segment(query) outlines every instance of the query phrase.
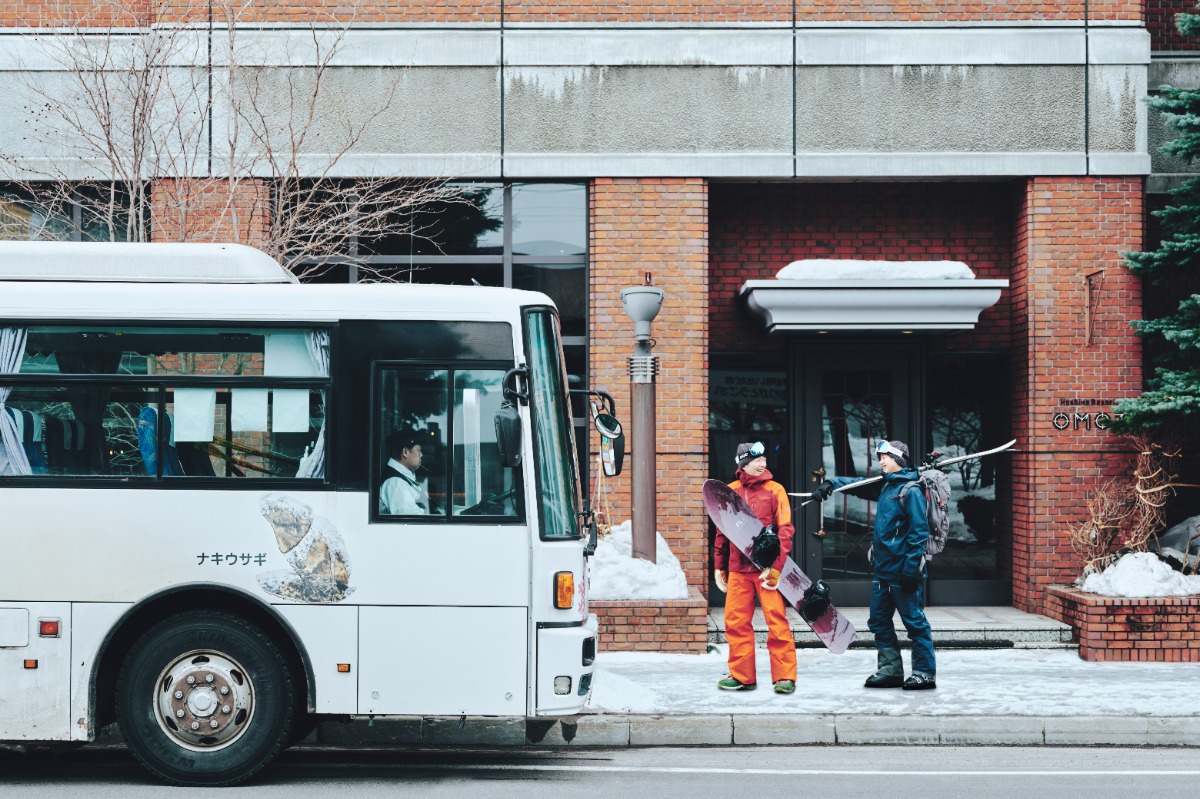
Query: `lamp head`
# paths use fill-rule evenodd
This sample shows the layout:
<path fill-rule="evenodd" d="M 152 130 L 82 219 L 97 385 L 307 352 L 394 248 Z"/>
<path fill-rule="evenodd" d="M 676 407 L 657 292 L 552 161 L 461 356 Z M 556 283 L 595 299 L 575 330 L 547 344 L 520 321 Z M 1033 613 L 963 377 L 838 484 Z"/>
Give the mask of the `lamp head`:
<path fill-rule="evenodd" d="M 625 289 L 621 291 L 620 296 L 625 311 L 635 324 L 635 336 L 638 342 L 650 341 L 650 324 L 657 315 L 662 305 L 664 294 L 662 289 L 651 286 L 639 286 Z"/>

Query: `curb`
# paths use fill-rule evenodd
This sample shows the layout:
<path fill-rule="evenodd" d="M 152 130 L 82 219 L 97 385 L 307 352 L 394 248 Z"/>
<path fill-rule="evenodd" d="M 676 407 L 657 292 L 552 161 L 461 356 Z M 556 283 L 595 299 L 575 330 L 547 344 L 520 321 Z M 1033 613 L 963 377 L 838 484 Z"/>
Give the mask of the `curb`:
<path fill-rule="evenodd" d="M 579 748 L 596 747 L 717 746 L 784 746 L 822 744 L 869 745 L 899 745 L 1089 746 L 1098 745 L 1200 747 L 1200 717 L 1043 716 L 992 716 L 984 715 L 894 716 L 851 714 L 749 714 L 649 715 L 596 714 L 562 718 L 397 718 L 323 722 L 301 746 L 333 747 L 404 745 Z"/>
<path fill-rule="evenodd" d="M 853 745 L 1106 746 L 1200 747 L 1200 717 L 1042 716 L 989 715 L 894 716 L 858 714 L 734 714 L 666 715 L 589 714 L 560 718 L 440 717 L 396 717 L 322 721 L 297 749 L 344 749 L 416 746 L 522 748 L 642 748 L 666 746 L 744 746 Z M 125 745 L 115 725 L 104 728 L 90 748 L 121 747 Z"/>

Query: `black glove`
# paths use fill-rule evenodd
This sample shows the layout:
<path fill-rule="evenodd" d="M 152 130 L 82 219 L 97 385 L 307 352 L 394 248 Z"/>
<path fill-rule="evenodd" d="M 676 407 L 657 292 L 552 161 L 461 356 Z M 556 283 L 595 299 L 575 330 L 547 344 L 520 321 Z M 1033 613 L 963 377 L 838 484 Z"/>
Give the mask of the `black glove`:
<path fill-rule="evenodd" d="M 827 480 L 814 487 L 813 496 L 822 501 L 828 500 L 834 491 L 834 485 L 831 481 Z"/>
<path fill-rule="evenodd" d="M 900 585 L 901 591 L 905 594 L 911 594 L 916 592 L 921 583 L 921 579 L 919 575 L 903 575 L 900 580 Z"/>

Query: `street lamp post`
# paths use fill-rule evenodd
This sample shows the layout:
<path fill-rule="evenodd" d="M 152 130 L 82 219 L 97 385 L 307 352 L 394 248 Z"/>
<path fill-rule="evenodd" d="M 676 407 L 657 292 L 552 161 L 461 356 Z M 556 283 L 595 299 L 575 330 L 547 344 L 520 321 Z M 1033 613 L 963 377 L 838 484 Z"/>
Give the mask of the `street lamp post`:
<path fill-rule="evenodd" d="M 650 273 L 646 273 L 646 285 L 622 289 L 620 296 L 626 313 L 635 322 L 635 344 L 633 356 L 629 358 L 632 402 L 632 536 L 632 555 L 656 563 L 656 406 L 655 381 L 658 368 L 658 357 L 650 355 L 654 344 L 650 335 L 650 324 L 661 308 L 665 292 L 650 285 Z"/>

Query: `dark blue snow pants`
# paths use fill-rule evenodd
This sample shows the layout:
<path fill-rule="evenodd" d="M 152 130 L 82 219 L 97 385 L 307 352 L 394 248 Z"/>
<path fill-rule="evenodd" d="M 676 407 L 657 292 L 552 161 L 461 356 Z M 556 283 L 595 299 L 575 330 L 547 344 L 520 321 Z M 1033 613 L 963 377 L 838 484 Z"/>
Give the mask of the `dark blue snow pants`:
<path fill-rule="evenodd" d="M 920 584 L 915 592 L 907 594 L 902 591 L 898 581 L 894 583 L 874 578 L 873 582 L 868 626 L 874 634 L 876 647 L 881 653 L 886 651 L 899 652 L 899 644 L 893 623 L 894 613 L 898 611 L 912 645 L 912 671 L 930 676 L 936 676 L 936 665 L 930 625 L 925 615 L 923 598 L 924 582 Z"/>

